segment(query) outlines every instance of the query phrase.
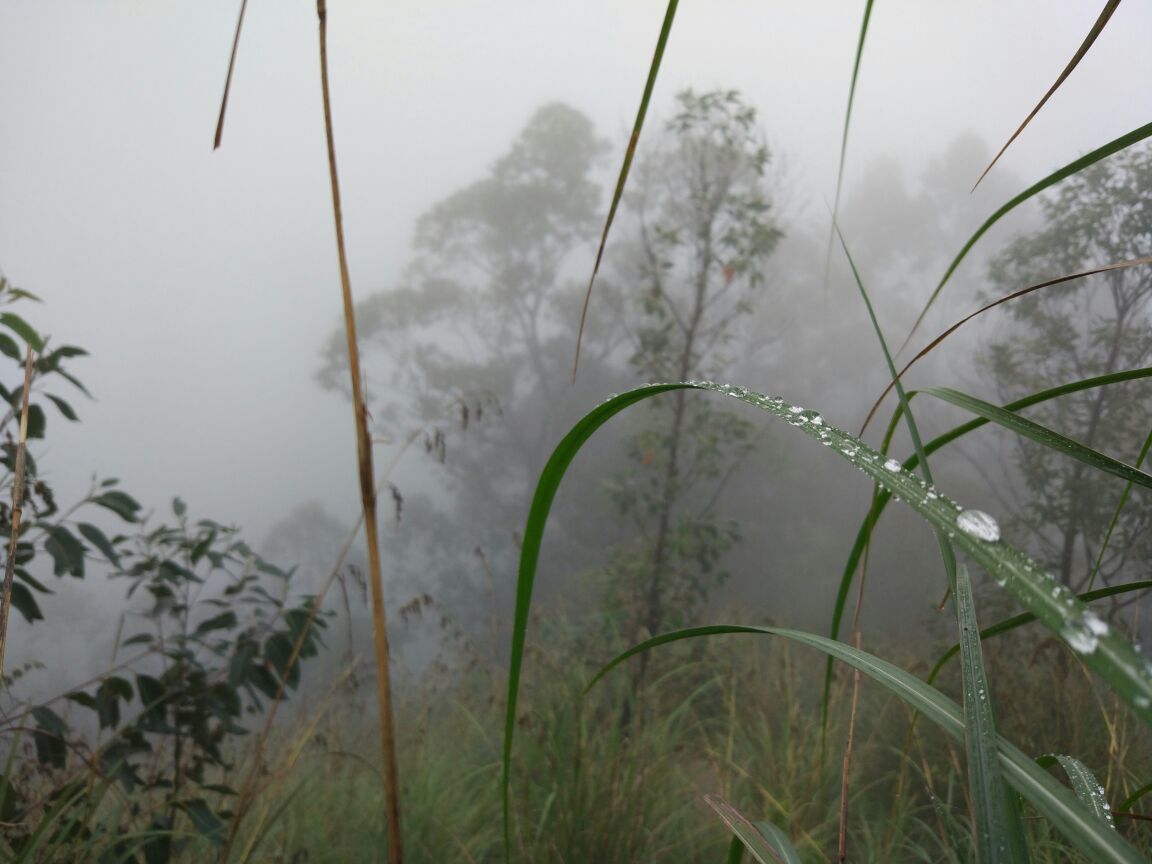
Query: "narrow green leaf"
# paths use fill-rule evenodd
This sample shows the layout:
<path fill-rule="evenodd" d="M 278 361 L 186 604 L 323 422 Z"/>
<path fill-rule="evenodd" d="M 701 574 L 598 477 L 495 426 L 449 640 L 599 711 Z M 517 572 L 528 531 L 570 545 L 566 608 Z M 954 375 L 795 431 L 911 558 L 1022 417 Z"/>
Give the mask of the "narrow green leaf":
<path fill-rule="evenodd" d="M 827 285 L 841 197 L 850 125 L 860 68 L 874 0 L 866 0 L 855 56 L 843 126 L 836 184 L 827 246 L 825 270 L 825 285 Z"/>
<path fill-rule="evenodd" d="M 753 823 L 745 817 L 734 807 L 720 796 L 706 793 L 704 800 L 717 814 L 733 834 L 747 849 L 760 864 L 801 864 L 801 859 L 785 834 L 777 829 L 767 833 L 761 829 L 771 823 Z"/>
<path fill-rule="evenodd" d="M 45 394 L 46 398 L 52 402 L 66 419 L 73 421 L 78 421 L 79 419 L 73 408 L 64 400 L 52 394 Z"/>
<path fill-rule="evenodd" d="M 90 543 L 105 556 L 107 560 L 116 566 L 120 565 L 119 555 L 113 544 L 99 528 L 89 523 L 81 522 L 76 525 L 78 532 Z"/>
<path fill-rule="evenodd" d="M 1146 473 L 1066 437 L 1040 424 L 1022 417 L 1007 408 L 999 407 L 956 390 L 944 387 L 931 387 L 918 391 L 956 405 L 1056 451 L 1063 453 L 1097 470 L 1103 471 L 1140 486 L 1152 489 L 1152 476 Z"/>
<path fill-rule="evenodd" d="M 43 349 L 43 341 L 39 334 L 24 319 L 13 313 L 5 312 L 0 314 L 0 324 L 6 327 L 21 337 L 37 353 Z M 19 356 L 23 357 L 23 352 L 19 352 Z"/>
<path fill-rule="evenodd" d="M 135 522 L 137 518 L 136 514 L 141 508 L 138 502 L 126 493 L 114 490 L 100 494 L 88 500 L 93 503 L 110 510 L 128 522 Z"/>
<path fill-rule="evenodd" d="M 186 813 L 196 830 L 210 840 L 212 844 L 219 847 L 223 845 L 225 838 L 225 823 L 209 808 L 204 800 L 200 798 L 195 798 L 177 802 L 177 806 Z"/>
<path fill-rule="evenodd" d="M 984 668 L 972 587 L 966 566 L 957 571 L 955 594 L 960 637 L 965 737 L 970 795 L 973 803 L 975 845 L 978 862 L 1027 862 L 1028 857 L 1016 796 L 1006 786 L 1001 778 L 997 747 L 998 740 L 991 692 Z"/>
<path fill-rule="evenodd" d="M 594 283 L 600 267 L 608 238 L 627 180 L 636 150 L 678 5 L 678 0 L 669 0 L 643 92 L 640 104 L 609 208 L 583 305 L 577 335 L 573 371 L 573 381 L 579 366 L 580 348 Z M 506 852 L 510 847 L 510 835 L 506 840 Z"/>

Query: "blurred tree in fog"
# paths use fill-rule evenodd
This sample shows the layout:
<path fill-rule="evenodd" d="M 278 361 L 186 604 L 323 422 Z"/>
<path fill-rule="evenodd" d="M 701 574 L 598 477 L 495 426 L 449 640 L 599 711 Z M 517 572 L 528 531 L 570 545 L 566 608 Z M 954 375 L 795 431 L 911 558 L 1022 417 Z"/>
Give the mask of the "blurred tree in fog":
<path fill-rule="evenodd" d="M 652 151 L 639 166 L 627 204 L 634 223 L 633 239 L 617 262 L 618 275 L 635 299 L 628 321 L 633 348 L 630 365 L 644 381 L 678 381 L 700 378 L 723 378 L 733 359 L 727 352 L 767 283 L 765 265 L 783 236 L 773 212 L 768 166 L 771 157 L 753 110 L 734 90 L 697 94 L 689 90 L 678 94 L 674 113 Z M 719 567 L 723 555 L 739 537 L 737 523 L 719 518 L 713 508 L 726 475 L 748 449 L 753 427 L 747 416 L 701 394 L 679 391 L 649 402 L 643 429 L 627 445 L 633 468 L 615 479 L 609 490 L 618 511 L 634 525 L 639 540 L 619 549 L 607 576 L 624 632 L 632 637 L 682 623 L 696 611 L 722 577 Z"/>
<path fill-rule="evenodd" d="M 984 362 L 1006 401 L 1058 384 L 1148 365 L 1152 357 L 1152 269 L 1136 266 L 1044 289 L 1007 306 L 1017 325 L 1008 336 L 987 346 Z M 1152 186 L 1152 149 L 1145 146 L 1126 150 L 1064 181 L 1056 192 L 1041 199 L 1044 227 L 1009 244 L 993 262 L 989 273 L 999 295 L 1076 271 L 1152 254 L 1152 208 L 1147 195 Z M 1029 495 L 1020 515 L 1038 554 L 1062 582 L 1079 590 L 1088 583 L 1124 483 L 1024 439 L 1017 439 L 1015 461 Z M 1028 416 L 1095 449 L 1134 464 L 1147 431 L 1146 385 L 1140 383 L 1100 388 L 1068 396 L 1028 409 Z M 1118 524 L 1102 562 L 1099 579 L 1108 584 L 1127 566 L 1145 568 L 1152 548 L 1152 511 L 1136 489 Z M 1142 398 L 1131 388 L 1142 388 Z"/>
<path fill-rule="evenodd" d="M 414 239 L 415 255 L 400 285 L 375 293 L 357 305 L 357 319 L 373 419 L 399 441 L 415 430 L 424 430 L 426 448 L 441 461 L 451 501 L 443 506 L 441 525 L 420 527 L 422 539 L 409 535 L 401 541 L 422 543 L 429 559 L 452 558 L 463 573 L 438 573 L 442 583 L 482 590 L 488 574 L 480 572 L 474 550 L 482 546 L 494 570 L 512 572 L 515 553 L 514 532 L 521 527 L 536 475 L 567 426 L 610 387 L 604 382 L 604 365 L 619 338 L 610 303 L 598 306 L 578 390 L 568 384 L 579 293 L 602 215 L 594 170 L 606 147 L 584 114 L 556 102 L 538 109 L 507 151 L 481 179 L 447 197 L 418 219 Z M 345 389 L 343 335 L 333 332 L 319 375 L 323 387 Z M 445 436 L 462 429 L 467 433 L 446 444 Z M 587 259 L 573 260 L 577 250 L 589 251 Z"/>

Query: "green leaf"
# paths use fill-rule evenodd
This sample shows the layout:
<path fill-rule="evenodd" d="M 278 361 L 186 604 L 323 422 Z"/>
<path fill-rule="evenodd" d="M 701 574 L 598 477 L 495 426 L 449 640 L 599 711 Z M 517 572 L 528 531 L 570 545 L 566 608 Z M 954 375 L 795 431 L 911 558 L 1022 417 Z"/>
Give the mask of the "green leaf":
<path fill-rule="evenodd" d="M 96 694 L 96 708 L 101 728 L 117 728 L 120 723 L 120 701 L 130 701 L 133 697 L 132 687 L 127 680 L 114 676 L 103 681 L 98 688 Z"/>
<path fill-rule="evenodd" d="M 1035 422 L 1022 417 L 1007 408 L 999 407 L 950 388 L 932 387 L 918 391 L 958 406 L 1014 432 L 1079 461 L 1097 470 L 1107 472 L 1137 485 L 1152 489 L 1152 476 L 1146 473 L 1066 437 Z"/>
<path fill-rule="evenodd" d="M 105 556 L 108 561 L 119 567 L 120 565 L 119 555 L 114 546 L 99 528 L 89 523 L 80 522 L 76 526 L 78 532 L 90 543 Z"/>
<path fill-rule="evenodd" d="M 997 748 L 997 734 L 991 691 L 984 668 L 971 583 L 966 567 L 959 567 L 956 580 L 956 602 L 960 636 L 966 750 L 970 793 L 973 804 L 975 844 L 978 862 L 1028 862 L 1028 855 L 1016 797 L 1001 779 Z"/>
<path fill-rule="evenodd" d="M 155 639 L 154 635 L 150 633 L 144 632 L 135 635 L 125 640 L 121 645 L 130 646 L 140 644 L 152 644 Z"/>
<path fill-rule="evenodd" d="M 27 438 L 31 440 L 44 438 L 46 427 L 46 416 L 42 408 L 38 405 L 31 403 L 28 408 Z"/>
<path fill-rule="evenodd" d="M 32 592 L 24 585 L 18 582 L 12 582 L 10 600 L 13 607 L 17 609 L 28 623 L 32 623 L 37 620 L 44 620 L 44 617 Z"/>
<path fill-rule="evenodd" d="M 43 341 L 39 334 L 21 317 L 12 312 L 0 313 L 0 324 L 6 327 L 18 335 L 36 352 L 43 350 Z M 24 352 L 20 352 L 21 358 Z"/>
<path fill-rule="evenodd" d="M 681 630 L 648 639 L 617 656 L 600 670 L 589 684 L 590 688 L 616 666 L 633 656 L 661 645 L 687 639 L 728 634 L 753 634 L 777 636 L 808 646 L 832 656 L 873 679 L 957 740 L 964 740 L 965 728 L 962 709 L 951 699 L 899 667 L 868 653 L 815 634 L 771 626 L 715 625 Z M 1000 735 L 997 739 L 1000 767 L 1009 783 L 1020 792 L 1053 827 L 1096 864 L 1146 862 L 1146 858 L 1116 832 L 1104 824 L 1067 789 L 1029 757 Z"/>
<path fill-rule="evenodd" d="M 88 500 L 111 511 L 127 522 L 137 522 L 137 512 L 142 508 L 132 497 L 121 491 L 114 490 L 100 494 Z"/>
<path fill-rule="evenodd" d="M 73 421 L 79 421 L 78 416 L 72 408 L 69 403 L 57 396 L 50 394 L 44 394 L 57 408 L 66 419 Z"/>
<path fill-rule="evenodd" d="M 41 765 L 61 769 L 65 768 L 66 756 L 65 736 L 67 733 L 67 726 L 57 714 L 45 706 L 37 706 L 30 711 L 37 725 L 33 735 L 37 758 Z"/>
<path fill-rule="evenodd" d="M 68 529 L 60 525 L 49 527 L 44 545 L 45 550 L 52 556 L 54 563 L 54 575 L 59 576 L 67 574 L 80 578 L 84 577 L 84 560 L 85 548 L 72 534 Z"/>
<path fill-rule="evenodd" d="M 23 353 L 16 341 L 6 334 L 0 333 L 0 352 L 16 360 L 23 361 Z"/>
<path fill-rule="evenodd" d="M 800 856 L 785 833 L 776 826 L 766 822 L 752 823 L 719 795 L 706 794 L 704 799 L 713 809 L 733 834 L 752 854 L 760 864 L 802 864 Z"/>
<path fill-rule="evenodd" d="M 184 516 L 186 512 L 186 504 L 180 497 L 174 497 L 172 503 L 172 507 L 174 514 L 178 517 Z"/>
<path fill-rule="evenodd" d="M 583 305 L 576 341 L 576 351 L 573 368 L 573 378 L 579 365 L 580 348 L 594 283 L 600 267 L 611 227 L 624 191 L 644 123 L 651 97 L 677 10 L 678 0 L 668 0 L 664 18 L 632 131 L 619 174 L 602 233 Z M 510 848 L 511 837 L 506 825 L 506 853 Z"/>
<path fill-rule="evenodd" d="M 1111 810 L 1108 804 L 1104 788 L 1089 769 L 1081 762 L 1073 757 L 1061 754 L 1051 754 L 1037 759 L 1038 764 L 1047 765 L 1059 763 L 1069 778 L 1073 790 L 1076 795 L 1102 823 L 1114 830 L 1115 826 Z"/>
<path fill-rule="evenodd" d="M 235 613 L 231 611 L 227 611 L 206 620 L 198 625 L 195 631 L 196 635 L 203 635 L 212 631 L 222 629 L 230 629 L 238 626 L 238 619 Z"/>
<path fill-rule="evenodd" d="M 218 847 L 222 847 L 225 839 L 225 826 L 222 820 L 209 808 L 201 797 L 178 802 L 177 806 L 187 814 L 194 827 L 214 845 Z"/>

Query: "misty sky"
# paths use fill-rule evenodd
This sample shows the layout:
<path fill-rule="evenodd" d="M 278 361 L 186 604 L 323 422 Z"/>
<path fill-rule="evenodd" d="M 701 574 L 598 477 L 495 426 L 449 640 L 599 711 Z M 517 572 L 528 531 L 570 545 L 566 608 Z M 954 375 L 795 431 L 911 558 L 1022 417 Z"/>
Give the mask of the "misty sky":
<path fill-rule="evenodd" d="M 222 150 L 212 153 L 211 142 L 239 1 L 131 2 L 0 0 L 0 270 L 47 303 L 24 313 L 58 342 L 84 345 L 93 355 L 72 367 L 98 401 L 75 400 L 84 422 L 69 430 L 55 417 L 41 461 L 59 486 L 80 493 L 89 474 L 116 475 L 147 505 L 165 509 L 172 494 L 183 494 L 195 514 L 248 525 L 255 540 L 296 503 L 318 497 L 334 512 L 348 517 L 358 505 L 350 408 L 313 384 L 319 348 L 339 319 L 340 303 L 323 138 L 314 3 L 251 1 L 243 34 Z M 613 171 L 636 107 L 665 4 L 651 1 L 381 2 L 330 0 L 332 87 L 353 289 L 360 296 L 392 284 L 406 262 L 413 219 L 439 199 L 480 177 L 541 103 L 561 99 L 586 112 L 614 143 Z M 861 182 L 874 156 L 895 156 L 914 174 L 953 138 L 970 131 L 997 148 L 1061 70 L 1098 14 L 1100 3 L 877 3 L 862 70 L 847 172 L 848 188 Z M 738 87 L 758 109 L 770 140 L 784 157 L 803 212 L 818 220 L 833 195 L 841 125 L 863 3 L 710 2 L 682 3 L 653 105 L 659 113 L 679 88 Z M 1148 120 L 1152 103 L 1152 6 L 1125 4 L 1090 56 L 1008 155 L 1003 170 L 1029 181 Z"/>

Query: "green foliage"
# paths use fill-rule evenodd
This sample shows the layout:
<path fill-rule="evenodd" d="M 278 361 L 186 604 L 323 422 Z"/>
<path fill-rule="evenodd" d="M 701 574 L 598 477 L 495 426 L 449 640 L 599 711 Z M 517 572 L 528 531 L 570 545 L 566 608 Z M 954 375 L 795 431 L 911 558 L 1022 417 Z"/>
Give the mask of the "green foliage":
<path fill-rule="evenodd" d="M 0 849 L 17 860 L 169 861 L 194 840 L 219 845 L 232 814 L 227 776 L 248 721 L 300 683 L 300 660 L 317 656 L 324 620 L 315 618 L 311 597 L 288 600 L 290 574 L 261 559 L 240 538 L 236 529 L 206 519 L 192 523 L 180 498 L 173 501 L 174 523 L 152 526 L 140 521 L 141 505 L 112 480 L 98 481 L 80 502 L 61 510 L 49 485 L 38 476 L 36 460 L 28 454 L 26 492 L 15 559 L 11 603 L 30 623 L 44 618 L 33 593 L 51 593 L 32 573 L 48 564 L 56 578 L 99 575 L 127 581 L 127 598 L 140 597 L 147 606 L 134 612 L 119 649 L 134 649 L 133 655 L 90 683 L 41 704 L 19 704 L 10 692 L 0 733 L 10 756 L 0 784 Z M 0 323 L 34 350 L 31 436 L 43 438 L 47 417 L 38 400 L 43 396 L 68 420 L 78 419 L 70 404 L 40 388 L 60 378 L 83 390 L 62 363 L 86 352 L 69 345 L 55 350 L 20 316 L 4 312 Z M 22 393 L 0 385 L 0 394 L 12 405 L 2 420 L 6 470 L 0 488 L 11 488 L 16 445 L 12 434 Z M 136 533 L 108 535 L 100 525 L 75 518 L 81 509 L 110 515 Z M 4 335 L 0 349 L 13 360 L 13 374 L 23 375 L 23 353 Z M 0 279 L 0 304 L 30 298 Z M 0 505 L 0 536 L 11 534 L 11 511 Z"/>

